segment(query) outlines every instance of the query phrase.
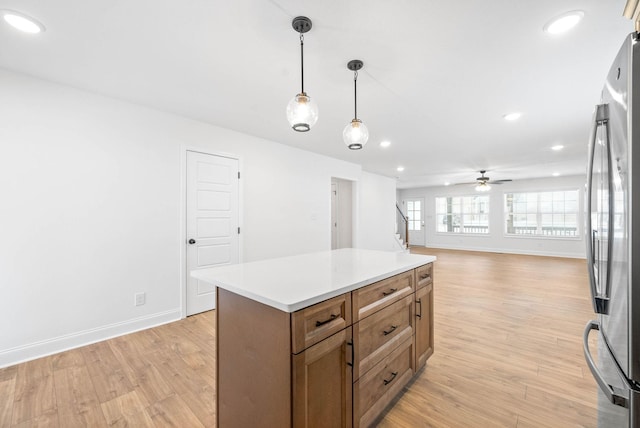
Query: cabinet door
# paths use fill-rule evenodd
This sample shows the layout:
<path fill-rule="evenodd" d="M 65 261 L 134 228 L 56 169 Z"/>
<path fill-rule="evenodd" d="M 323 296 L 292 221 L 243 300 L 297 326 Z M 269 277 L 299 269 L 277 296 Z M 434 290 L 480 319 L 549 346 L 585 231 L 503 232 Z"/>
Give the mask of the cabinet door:
<path fill-rule="evenodd" d="M 434 352 L 433 315 L 433 284 L 430 284 L 425 287 L 418 289 L 415 295 L 415 339 L 416 361 L 416 371 L 423 367 L 428 359 Z"/>
<path fill-rule="evenodd" d="M 297 428 L 325 427 L 348 428 L 352 427 L 352 370 L 353 358 L 352 331 L 350 326 L 298 354 L 293 356 L 293 426 Z"/>

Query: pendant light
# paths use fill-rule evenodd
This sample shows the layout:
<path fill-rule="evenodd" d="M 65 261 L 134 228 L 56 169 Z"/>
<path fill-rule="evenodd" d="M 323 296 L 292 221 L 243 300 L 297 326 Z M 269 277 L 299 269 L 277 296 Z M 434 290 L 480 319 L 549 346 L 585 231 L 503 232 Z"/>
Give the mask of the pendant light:
<path fill-rule="evenodd" d="M 304 33 L 308 32 L 312 26 L 312 21 L 308 18 L 303 16 L 299 16 L 293 19 L 292 24 L 293 29 L 300 34 L 301 68 L 301 92 L 292 99 L 287 106 L 287 119 L 294 130 L 300 132 L 307 132 L 317 122 L 318 116 L 318 107 L 304 91 L 304 70 L 303 57 Z"/>
<path fill-rule="evenodd" d="M 354 72 L 354 119 L 348 124 L 346 126 L 343 131 L 343 138 L 345 143 L 349 149 L 354 150 L 362 149 L 367 142 L 369 136 L 367 127 L 357 117 L 357 84 L 358 70 L 362 69 L 364 63 L 360 60 L 351 60 L 347 65 L 348 69 Z"/>

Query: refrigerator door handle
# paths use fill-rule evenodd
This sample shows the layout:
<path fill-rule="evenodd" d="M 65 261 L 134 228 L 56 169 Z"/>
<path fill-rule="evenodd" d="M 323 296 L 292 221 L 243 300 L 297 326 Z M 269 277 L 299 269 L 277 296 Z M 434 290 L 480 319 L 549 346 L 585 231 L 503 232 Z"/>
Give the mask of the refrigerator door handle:
<path fill-rule="evenodd" d="M 596 249 L 600 242 L 597 231 L 592 229 L 592 220 L 591 216 L 592 208 L 593 174 L 596 142 L 597 138 L 597 131 L 600 126 L 605 126 L 607 131 L 607 140 L 606 144 L 608 165 L 611 166 L 611 155 L 609 141 L 609 131 L 608 127 L 609 113 L 607 104 L 601 104 L 596 106 L 593 117 L 589 143 L 586 197 L 586 217 L 585 222 L 586 232 L 591 234 L 590 238 L 585 239 L 587 247 L 587 261 L 592 301 L 595 313 L 605 314 L 609 314 L 609 298 L 610 252 L 613 243 L 611 239 L 608 239 L 607 270 L 604 290 L 598 292 L 596 273 L 595 271 Z M 608 234 L 612 232 L 613 222 L 613 211 L 611 211 L 613 203 L 613 194 L 611 170 L 609 166 L 608 171 L 609 202 L 608 206 L 609 210 Z"/>
<path fill-rule="evenodd" d="M 622 390 L 607 383 L 596 365 L 589 348 L 589 335 L 592 330 L 599 330 L 600 326 L 599 321 L 592 320 L 587 323 L 583 336 L 583 347 L 585 358 L 591 372 L 599 387 L 611 403 L 615 405 L 627 408 L 629 407 L 629 400 L 627 395 L 628 391 Z M 614 364 L 617 370 L 619 371 L 617 364 Z M 621 379 L 626 379 L 623 374 Z"/>

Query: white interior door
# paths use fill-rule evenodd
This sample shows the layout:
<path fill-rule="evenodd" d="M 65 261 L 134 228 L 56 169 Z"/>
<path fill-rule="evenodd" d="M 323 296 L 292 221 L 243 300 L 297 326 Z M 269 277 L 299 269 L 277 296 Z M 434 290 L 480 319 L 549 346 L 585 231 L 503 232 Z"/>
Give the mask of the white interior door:
<path fill-rule="evenodd" d="M 332 235 L 332 249 L 348 248 L 352 248 L 352 225 L 353 221 L 352 216 L 352 204 L 353 182 L 347 180 L 336 178 L 332 178 L 331 187 L 331 213 Z"/>
<path fill-rule="evenodd" d="M 186 212 L 186 223 L 187 303 L 187 315 L 191 315 L 215 308 L 215 287 L 191 277 L 190 271 L 214 266 L 239 263 L 239 171 L 238 160 L 196 152 L 187 151 Z"/>
<path fill-rule="evenodd" d="M 424 198 L 405 199 L 405 206 L 408 222 L 409 244 L 423 246 L 425 245 L 425 240 L 424 205 Z"/>

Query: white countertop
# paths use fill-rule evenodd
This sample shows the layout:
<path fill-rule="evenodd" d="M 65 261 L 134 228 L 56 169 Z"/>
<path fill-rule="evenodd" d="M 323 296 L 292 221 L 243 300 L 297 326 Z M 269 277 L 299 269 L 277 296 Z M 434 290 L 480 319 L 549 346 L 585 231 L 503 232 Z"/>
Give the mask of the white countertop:
<path fill-rule="evenodd" d="M 389 252 L 349 248 L 231 265 L 195 270 L 191 272 L 191 276 L 237 294 L 287 312 L 293 312 L 328 299 L 436 260 L 435 256 L 409 254 L 401 252 Z"/>

